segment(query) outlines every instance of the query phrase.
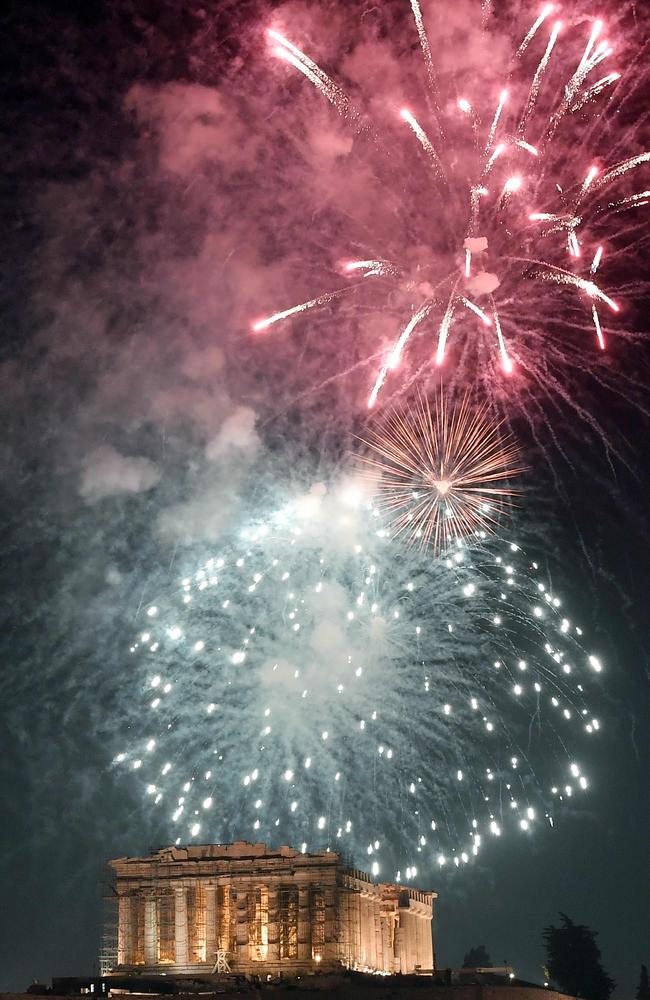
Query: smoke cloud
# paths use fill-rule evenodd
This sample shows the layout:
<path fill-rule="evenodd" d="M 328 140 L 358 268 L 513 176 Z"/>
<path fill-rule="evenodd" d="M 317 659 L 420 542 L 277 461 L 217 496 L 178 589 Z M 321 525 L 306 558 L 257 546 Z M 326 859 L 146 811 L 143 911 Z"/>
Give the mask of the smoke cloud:
<path fill-rule="evenodd" d="M 57 919 L 43 909 L 41 877 L 25 875 L 46 938 L 56 923 L 51 953 L 36 951 L 28 975 L 79 970 L 76 932 L 58 922 L 61 913 L 77 914 L 84 882 L 83 912 L 95 914 L 99 859 L 169 840 L 169 825 L 109 762 L 116 749 L 142 735 L 143 720 L 128 701 L 143 694 L 127 653 L 145 608 L 171 592 L 207 558 L 291 497 L 298 510 L 316 509 L 318 518 L 304 523 L 301 550 L 343 559 L 360 534 L 353 507 L 339 519 L 340 497 L 310 483 L 338 481 L 358 499 L 361 486 L 348 478 L 350 458 L 368 415 L 368 389 L 404 321 L 437 286 L 450 259 L 462 266 L 462 238 L 438 225 L 441 214 L 426 155 L 397 113 L 408 104 L 430 128 L 426 75 L 408 3 L 291 2 L 271 5 L 253 0 L 206 6 L 198 0 L 167 5 L 152 18 L 119 0 L 99 12 L 21 15 L 14 90 L 21 103 L 7 109 L 7 129 L 14 139 L 4 163 L 19 192 L 0 237 L 7 263 L 7 360 L 1 369 L 3 570 L 8 599 L 2 640 L 8 668 L 0 679 L 9 746 L 3 758 L 14 835 L 3 857 L 8 885 L 29 852 L 35 871 L 52 872 Z M 479 0 L 422 3 L 447 113 L 465 93 L 473 95 L 485 122 L 493 112 L 514 37 L 520 38 L 538 4 L 509 5 L 482 31 Z M 353 113 L 346 121 L 302 75 L 270 52 L 263 32 L 271 25 L 286 33 L 349 92 Z M 324 591 L 307 644 L 315 676 L 327 677 L 328 656 L 345 645 L 339 623 L 344 585 Z M 405 272 L 378 310 L 377 285 L 344 272 L 348 259 L 399 259 Z M 343 296 L 256 335 L 250 328 L 259 318 L 351 283 L 358 282 L 353 308 Z M 261 673 L 262 685 L 275 686 L 276 667 L 292 683 L 293 657 L 274 655 Z M 453 165 L 468 172 L 473 152 L 472 128 L 464 123 Z M 473 290 L 488 293 L 501 276 L 489 250 Z M 371 647 L 383 650 L 388 621 L 378 614 L 370 626 Z M 414 342 L 413 372 L 432 360 L 431 340 Z M 82 964 L 97 942 L 89 919 Z M 405 391 L 403 375 L 395 374 L 391 392 Z M 472 373 L 488 365 L 471 355 Z M 13 986 L 25 986 L 22 966 Z"/>
<path fill-rule="evenodd" d="M 139 493 L 149 490 L 159 482 L 161 474 L 154 464 L 146 458 L 122 456 L 112 446 L 100 446 L 88 456 L 81 480 L 80 493 L 88 502 L 93 503 L 110 496 L 117 496 L 123 493 Z"/>

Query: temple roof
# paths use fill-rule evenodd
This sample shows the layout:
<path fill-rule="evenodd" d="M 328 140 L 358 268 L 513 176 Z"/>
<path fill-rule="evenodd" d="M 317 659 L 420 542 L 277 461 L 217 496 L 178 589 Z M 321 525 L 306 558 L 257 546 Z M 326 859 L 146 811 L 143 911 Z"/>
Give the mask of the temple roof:
<path fill-rule="evenodd" d="M 227 844 L 198 844 L 164 847 L 146 856 L 136 857 L 123 856 L 114 860 L 109 864 L 155 861 L 166 863 L 184 861 L 217 860 L 222 859 L 227 861 L 260 858 L 306 859 L 313 858 L 331 863 L 340 862 L 340 855 L 329 851 L 313 854 L 307 854 L 285 845 L 276 848 L 272 848 L 262 843 L 251 843 L 244 840 Z"/>
<path fill-rule="evenodd" d="M 239 841 L 230 844 L 195 844 L 179 846 L 173 845 L 161 848 L 148 855 L 136 857 L 124 856 L 108 861 L 109 865 L 120 879 L 148 879 L 160 877 L 208 876 L 231 871 L 236 875 L 246 875 L 247 862 L 255 867 L 258 862 L 264 870 L 275 874 L 283 862 L 293 862 L 291 867 L 298 870 L 320 869 L 323 874 L 325 868 L 331 871 L 339 867 L 344 877 L 367 885 L 387 899 L 392 897 L 397 905 L 404 905 L 397 901 L 402 897 L 431 904 L 438 894 L 408 885 L 386 883 L 375 879 L 366 872 L 348 867 L 338 852 L 307 853 L 284 845 L 274 849 L 265 844 Z"/>

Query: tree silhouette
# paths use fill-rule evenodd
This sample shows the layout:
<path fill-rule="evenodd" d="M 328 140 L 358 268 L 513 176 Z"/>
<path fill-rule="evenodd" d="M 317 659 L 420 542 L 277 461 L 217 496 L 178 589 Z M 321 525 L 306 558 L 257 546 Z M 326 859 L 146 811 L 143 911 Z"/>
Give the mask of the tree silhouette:
<path fill-rule="evenodd" d="M 471 948 L 463 958 L 463 968 L 488 968 L 492 967 L 492 961 L 484 945 L 483 944 Z"/>
<path fill-rule="evenodd" d="M 574 924 L 568 916 L 560 912 L 561 927 L 550 926 L 545 929 L 543 935 L 547 951 L 547 965 L 552 979 L 563 992 L 589 1000 L 608 1000 L 615 984 L 602 967 L 601 954 L 595 940 L 597 934 L 586 926 Z"/>
<path fill-rule="evenodd" d="M 635 996 L 637 1000 L 650 1000 L 650 983 L 648 975 L 648 970 L 647 966 L 642 964 L 641 967 L 639 983 Z"/>

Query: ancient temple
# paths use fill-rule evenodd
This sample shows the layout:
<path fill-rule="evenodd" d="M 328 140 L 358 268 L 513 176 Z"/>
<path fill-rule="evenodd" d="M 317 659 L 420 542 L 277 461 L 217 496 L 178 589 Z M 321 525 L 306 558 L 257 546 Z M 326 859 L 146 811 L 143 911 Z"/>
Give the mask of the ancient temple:
<path fill-rule="evenodd" d="M 117 953 L 111 971 L 122 974 L 128 971 L 171 974 L 228 973 L 288 976 L 344 968 L 386 973 L 432 973 L 434 966 L 432 923 L 434 893 L 398 885 L 375 882 L 365 873 L 347 868 L 337 853 L 304 854 L 285 846 L 274 851 L 263 844 L 242 843 L 165 848 L 145 857 L 124 857 L 111 861 L 118 911 Z"/>

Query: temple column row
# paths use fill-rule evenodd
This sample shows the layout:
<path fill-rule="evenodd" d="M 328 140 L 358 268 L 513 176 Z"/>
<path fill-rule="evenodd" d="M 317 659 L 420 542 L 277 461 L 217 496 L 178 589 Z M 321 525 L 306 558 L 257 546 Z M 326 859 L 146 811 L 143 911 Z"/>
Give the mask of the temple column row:
<path fill-rule="evenodd" d="M 130 895 L 119 896 L 118 907 L 118 965 L 132 964 L 135 944 L 135 920 L 134 907 L 138 898 Z M 158 903 L 155 893 L 151 891 L 144 896 L 143 906 L 144 964 L 148 966 L 159 964 L 159 953 Z M 175 963 L 181 965 L 188 965 L 187 890 L 183 887 L 176 887 L 174 891 L 175 897 L 174 901 Z"/>
<path fill-rule="evenodd" d="M 136 938 L 139 934 L 140 961 L 146 966 L 155 966 L 160 962 L 161 931 L 167 941 L 171 929 L 158 923 L 165 918 L 159 910 L 159 899 L 154 889 L 148 889 L 140 894 L 121 895 L 118 900 L 118 965 L 130 965 L 137 961 L 136 952 L 138 945 Z M 205 962 L 213 965 L 219 945 L 229 948 L 231 911 L 233 916 L 234 950 L 236 959 L 245 964 L 251 960 L 249 929 L 249 889 L 232 891 L 228 886 L 228 906 L 217 907 L 217 886 L 207 885 L 205 894 Z M 375 901 L 354 894 L 355 915 L 352 922 L 357 927 L 354 961 L 361 962 L 363 951 L 365 964 L 374 964 L 372 956 L 377 956 L 380 931 L 372 907 Z M 172 952 L 175 966 L 190 965 L 187 886 L 172 886 L 173 896 L 173 941 Z M 318 954 L 325 963 L 338 959 L 337 921 L 337 892 L 325 887 L 322 891 L 321 932 L 318 938 Z M 311 962 L 313 957 L 312 924 L 312 886 L 297 886 L 297 960 Z M 280 959 L 279 885 L 265 886 L 268 909 L 264 955 L 267 961 L 277 963 Z M 191 956 L 192 965 L 198 956 Z"/>
<path fill-rule="evenodd" d="M 422 969 L 433 969 L 433 953 L 431 929 L 431 921 L 427 914 L 420 912 L 415 908 L 400 909 L 398 921 L 395 928 L 394 945 L 394 956 L 399 969 L 402 973 L 414 971 L 418 966 Z"/>
<path fill-rule="evenodd" d="M 387 921 L 393 917 L 382 912 L 382 899 L 377 893 L 348 889 L 340 893 L 338 898 L 339 914 L 339 941 L 335 941 L 335 927 L 337 898 L 335 894 L 325 896 L 326 928 L 325 932 L 326 942 L 323 958 L 334 960 L 338 957 L 344 964 L 353 967 L 365 967 L 390 971 L 392 967 L 392 940 Z"/>
<path fill-rule="evenodd" d="M 188 965 L 187 891 L 185 887 L 174 887 L 174 897 L 175 963 L 179 965 Z M 151 893 L 145 897 L 144 914 L 144 955 L 145 965 L 154 965 L 158 963 L 158 930 L 157 901 L 155 895 Z"/>

